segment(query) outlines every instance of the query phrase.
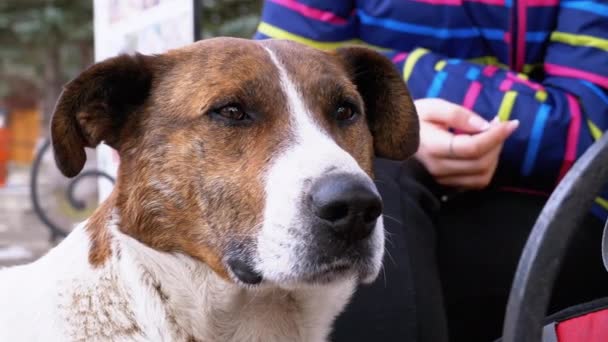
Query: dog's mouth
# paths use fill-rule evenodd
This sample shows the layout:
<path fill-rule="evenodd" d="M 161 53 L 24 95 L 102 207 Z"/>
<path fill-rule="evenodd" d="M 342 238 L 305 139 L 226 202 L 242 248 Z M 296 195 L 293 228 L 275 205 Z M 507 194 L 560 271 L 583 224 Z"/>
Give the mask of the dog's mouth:
<path fill-rule="evenodd" d="M 241 283 L 248 286 L 258 286 L 265 280 L 285 286 L 290 287 L 298 284 L 305 285 L 322 285 L 351 276 L 355 276 L 361 279 L 367 278 L 370 271 L 370 267 L 365 267 L 362 263 L 344 262 L 329 264 L 319 265 L 306 270 L 303 270 L 296 275 L 284 278 L 280 280 L 265 279 L 262 273 L 255 269 L 252 263 L 235 257 L 231 258 L 227 261 L 228 266 L 233 276 Z"/>
<path fill-rule="evenodd" d="M 383 247 L 382 234 L 376 233 L 373 237 L 354 243 L 335 241 L 331 243 L 317 243 L 309 237 L 305 244 L 300 241 L 288 241 L 281 244 L 278 242 L 262 244 L 265 248 L 254 250 L 254 243 L 246 243 L 235 244 L 228 252 L 224 260 L 224 264 L 234 282 L 245 287 L 277 287 L 287 289 L 322 285 L 352 279 L 365 284 L 373 282 L 380 271 Z"/>

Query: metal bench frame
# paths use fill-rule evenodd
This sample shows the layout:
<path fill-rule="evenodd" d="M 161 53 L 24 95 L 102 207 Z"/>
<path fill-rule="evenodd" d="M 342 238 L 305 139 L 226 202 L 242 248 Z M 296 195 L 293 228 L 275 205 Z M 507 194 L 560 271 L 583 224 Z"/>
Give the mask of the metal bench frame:
<path fill-rule="evenodd" d="M 580 226 L 601 189 L 608 182 L 608 134 L 604 134 L 602 138 L 591 146 L 575 164 L 562 180 L 549 198 L 534 226 L 521 256 L 510 294 L 503 329 L 503 342 L 537 342 L 541 341 L 543 323 L 555 280 L 566 252 L 571 237 L 576 229 Z M 601 248 L 601 241 L 598 241 L 597 249 Z"/>
<path fill-rule="evenodd" d="M 41 169 L 42 160 L 44 156 L 49 150 L 51 146 L 50 140 L 46 139 L 41 146 L 37 153 L 32 166 L 30 177 L 30 186 L 31 190 L 30 195 L 34 211 L 50 232 L 50 240 L 53 242 L 65 237 L 70 232 L 66 229 L 61 227 L 52 220 L 42 207 L 39 196 L 38 185 L 38 179 Z M 75 177 L 71 179 L 67 186 L 65 194 L 70 205 L 77 210 L 84 210 L 86 206 L 84 202 L 76 198 L 74 191 L 78 183 L 85 178 L 100 177 L 105 178 L 114 184 L 115 179 L 108 174 L 100 170 L 94 169 L 88 169 L 83 171 Z"/>

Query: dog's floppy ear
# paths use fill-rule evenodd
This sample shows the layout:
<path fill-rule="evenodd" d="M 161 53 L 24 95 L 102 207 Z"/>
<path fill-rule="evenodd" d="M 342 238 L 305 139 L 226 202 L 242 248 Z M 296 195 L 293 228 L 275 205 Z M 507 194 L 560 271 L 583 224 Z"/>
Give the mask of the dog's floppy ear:
<path fill-rule="evenodd" d="M 77 175 L 82 169 L 86 160 L 85 147 L 94 147 L 103 141 L 116 149 L 119 144 L 119 138 L 121 129 L 131 113 L 144 102 L 149 95 L 153 73 L 150 60 L 157 57 L 141 55 L 123 55 L 105 60 L 90 67 L 65 86 L 56 106 L 51 122 L 51 136 L 55 159 L 58 167 L 65 176 L 72 177 Z"/>
<path fill-rule="evenodd" d="M 337 50 L 337 54 L 341 58 L 352 81 L 356 86 L 364 101 L 366 114 L 368 118 L 368 123 L 374 139 L 375 155 L 382 157 L 397 160 L 404 160 L 416 152 L 419 142 L 419 128 L 418 117 L 413 103 L 404 81 L 390 61 L 385 57 L 370 49 L 361 47 L 345 47 Z"/>

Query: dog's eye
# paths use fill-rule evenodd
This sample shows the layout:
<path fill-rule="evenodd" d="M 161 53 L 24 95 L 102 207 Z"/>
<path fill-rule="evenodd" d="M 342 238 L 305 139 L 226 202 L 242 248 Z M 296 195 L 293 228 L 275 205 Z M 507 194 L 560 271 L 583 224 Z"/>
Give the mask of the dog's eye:
<path fill-rule="evenodd" d="M 222 107 L 215 110 L 214 113 L 222 117 L 231 121 L 243 121 L 249 119 L 248 114 L 238 105 L 233 104 L 227 105 Z"/>
<path fill-rule="evenodd" d="M 225 105 L 219 106 L 209 112 L 212 118 L 222 121 L 227 124 L 232 125 L 240 125 L 247 124 L 251 123 L 252 117 L 238 104 L 233 103 Z"/>
<path fill-rule="evenodd" d="M 352 121 L 358 116 L 358 112 L 357 111 L 352 104 L 344 103 L 337 107 L 334 113 L 334 117 L 338 122 L 342 123 L 346 123 Z"/>

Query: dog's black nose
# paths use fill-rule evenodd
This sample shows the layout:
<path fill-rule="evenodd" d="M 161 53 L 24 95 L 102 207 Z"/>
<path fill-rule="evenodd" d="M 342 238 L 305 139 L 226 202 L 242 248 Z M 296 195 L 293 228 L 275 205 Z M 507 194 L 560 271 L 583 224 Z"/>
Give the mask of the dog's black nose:
<path fill-rule="evenodd" d="M 376 221 L 382 211 L 382 201 L 371 181 L 343 174 L 337 174 L 324 177 L 314 183 L 311 189 L 311 205 L 313 213 L 332 229 L 337 237 L 353 241 L 364 239 L 369 236 L 375 227 Z"/>

